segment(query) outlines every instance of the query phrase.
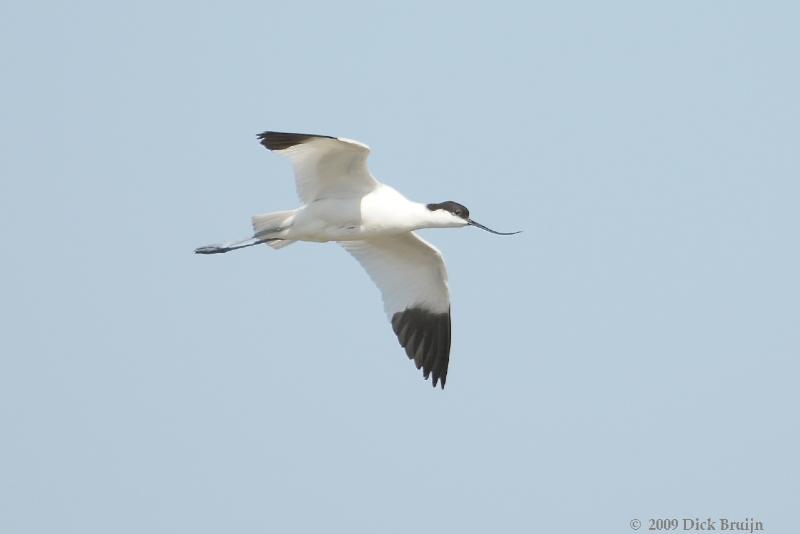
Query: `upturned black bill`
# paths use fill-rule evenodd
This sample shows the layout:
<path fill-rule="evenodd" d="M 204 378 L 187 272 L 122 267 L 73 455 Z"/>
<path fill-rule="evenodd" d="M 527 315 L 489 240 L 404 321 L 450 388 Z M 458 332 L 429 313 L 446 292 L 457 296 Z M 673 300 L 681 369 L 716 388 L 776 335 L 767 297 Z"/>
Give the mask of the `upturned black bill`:
<path fill-rule="evenodd" d="M 521 233 L 521 231 L 509 232 L 499 232 L 491 229 L 471 219 L 468 219 L 468 224 L 479 228 L 494 234 L 501 235 L 512 235 L 516 234 Z"/>

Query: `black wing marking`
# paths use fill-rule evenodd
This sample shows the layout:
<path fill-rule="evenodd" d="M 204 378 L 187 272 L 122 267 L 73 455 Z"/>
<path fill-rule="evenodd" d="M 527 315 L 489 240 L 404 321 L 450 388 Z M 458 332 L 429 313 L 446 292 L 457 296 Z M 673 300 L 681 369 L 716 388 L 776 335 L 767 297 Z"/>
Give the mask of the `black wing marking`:
<path fill-rule="evenodd" d="M 270 150 L 283 150 L 302 143 L 314 138 L 338 139 L 330 136 L 311 134 L 278 132 L 266 131 L 257 136 L 263 146 Z"/>
<path fill-rule="evenodd" d="M 439 380 L 444 390 L 448 368 L 451 342 L 451 318 L 449 309 L 446 313 L 435 313 L 422 308 L 408 308 L 402 312 L 395 313 L 392 317 L 391 323 L 401 345 L 405 350 L 408 357 L 415 362 L 417 369 L 422 368 L 425 380 L 432 374 L 434 388 Z"/>

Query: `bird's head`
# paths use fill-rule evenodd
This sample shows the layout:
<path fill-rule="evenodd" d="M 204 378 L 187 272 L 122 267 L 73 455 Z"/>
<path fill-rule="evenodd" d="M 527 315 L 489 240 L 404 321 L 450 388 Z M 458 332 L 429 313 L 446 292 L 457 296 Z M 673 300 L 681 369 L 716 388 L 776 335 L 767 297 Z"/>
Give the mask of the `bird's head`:
<path fill-rule="evenodd" d="M 495 234 L 502 235 L 510 235 L 520 233 L 519 231 L 515 232 L 499 232 L 491 229 L 477 222 L 470 218 L 469 210 L 464 206 L 453 201 L 447 201 L 440 203 L 426 204 L 427 209 L 433 214 L 437 226 L 446 227 L 461 227 L 469 225 L 474 226 Z"/>

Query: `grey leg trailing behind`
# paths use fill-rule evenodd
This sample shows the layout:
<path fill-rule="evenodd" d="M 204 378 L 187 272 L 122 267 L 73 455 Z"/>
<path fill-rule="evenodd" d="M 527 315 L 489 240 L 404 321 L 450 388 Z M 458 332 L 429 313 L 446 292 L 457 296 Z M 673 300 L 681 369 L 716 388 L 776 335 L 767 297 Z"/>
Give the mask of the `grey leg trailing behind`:
<path fill-rule="evenodd" d="M 252 238 L 240 241 L 229 242 L 204 246 L 198 248 L 193 251 L 197 254 L 214 254 L 225 253 L 230 251 L 276 241 L 281 241 L 280 239 L 272 238 L 262 238 L 254 237 Z"/>

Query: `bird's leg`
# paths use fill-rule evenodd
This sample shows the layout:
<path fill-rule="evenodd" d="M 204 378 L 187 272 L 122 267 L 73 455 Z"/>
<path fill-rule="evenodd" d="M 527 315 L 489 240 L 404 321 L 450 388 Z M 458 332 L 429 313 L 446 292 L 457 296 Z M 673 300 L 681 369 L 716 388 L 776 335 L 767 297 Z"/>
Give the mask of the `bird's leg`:
<path fill-rule="evenodd" d="M 204 246 L 195 249 L 195 254 L 212 254 L 225 253 L 230 251 L 261 244 L 277 240 L 273 238 L 260 238 L 255 237 L 244 240 Z"/>

